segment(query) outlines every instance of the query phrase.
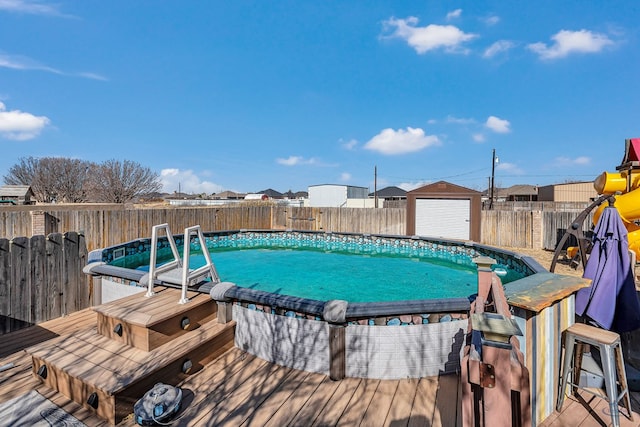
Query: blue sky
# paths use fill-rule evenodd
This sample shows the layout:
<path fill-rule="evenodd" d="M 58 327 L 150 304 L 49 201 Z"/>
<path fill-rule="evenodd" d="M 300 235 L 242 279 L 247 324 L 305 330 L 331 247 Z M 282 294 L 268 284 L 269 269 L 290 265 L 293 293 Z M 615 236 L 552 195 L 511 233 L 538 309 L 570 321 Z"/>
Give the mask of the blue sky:
<path fill-rule="evenodd" d="M 374 188 L 374 170 L 377 166 L 378 189 L 392 184 L 408 189 L 440 180 L 479 190 L 487 187 L 492 165 L 492 150 L 496 149 L 495 183 L 503 187 L 518 184 L 544 185 L 572 180 L 591 181 L 604 170 L 614 171 L 624 155 L 624 138 L 640 137 L 640 3 L 635 0 L 439 1 L 366 0 L 358 1 L 275 1 L 55 0 L 0 0 L 0 176 L 22 157 L 64 156 L 99 162 L 110 159 L 134 160 L 161 174 L 165 191 L 212 192 L 227 190 L 253 192 L 268 188 L 299 191 L 316 184 L 346 184 Z"/>

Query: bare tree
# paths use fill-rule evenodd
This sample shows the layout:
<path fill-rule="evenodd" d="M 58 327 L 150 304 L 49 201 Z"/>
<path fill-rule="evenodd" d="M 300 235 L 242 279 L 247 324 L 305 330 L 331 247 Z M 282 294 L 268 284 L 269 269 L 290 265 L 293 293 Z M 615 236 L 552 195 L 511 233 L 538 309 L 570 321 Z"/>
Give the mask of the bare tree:
<path fill-rule="evenodd" d="M 19 163 L 10 168 L 8 174 L 4 176 L 4 183 L 10 185 L 30 185 L 37 201 L 43 203 L 61 202 L 72 203 L 86 202 L 90 200 L 100 202 L 123 203 L 140 196 L 159 191 L 161 187 L 158 174 L 142 166 L 136 162 L 127 160 L 123 161 L 111 160 L 98 164 L 82 160 L 58 157 L 46 157 L 42 158 L 26 157 L 20 159 Z"/>
<path fill-rule="evenodd" d="M 91 162 L 76 159 L 47 157 L 40 160 L 36 182 L 42 187 L 48 189 L 48 196 L 54 201 L 69 203 L 77 203 L 87 201 L 87 187 L 88 171 L 93 166 Z"/>
<path fill-rule="evenodd" d="M 159 191 L 161 187 L 158 174 L 134 161 L 127 160 L 121 161 L 112 159 L 95 166 L 91 169 L 90 176 L 90 184 L 91 198 L 98 202 L 120 203 L 124 203 L 132 200 L 140 196 Z"/>
<path fill-rule="evenodd" d="M 4 183 L 10 185 L 30 185 L 37 201 L 42 203 L 61 202 L 75 203 L 87 201 L 86 191 L 87 175 L 92 163 L 83 160 L 57 157 L 47 157 L 41 158 L 28 157 L 20 159 L 18 163 L 10 168 L 8 174 L 4 176 Z"/>

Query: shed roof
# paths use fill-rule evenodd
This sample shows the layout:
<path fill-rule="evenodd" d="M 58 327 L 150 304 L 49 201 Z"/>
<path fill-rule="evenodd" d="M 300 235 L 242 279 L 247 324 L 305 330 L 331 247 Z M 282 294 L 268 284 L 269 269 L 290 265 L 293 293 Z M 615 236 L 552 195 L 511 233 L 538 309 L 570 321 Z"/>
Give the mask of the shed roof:
<path fill-rule="evenodd" d="M 476 194 L 480 195 L 481 193 L 477 191 L 444 181 L 439 181 L 434 183 L 423 186 L 408 192 L 407 195 L 424 194 L 430 193 L 431 194 L 440 193 L 467 194 Z"/>
<path fill-rule="evenodd" d="M 308 188 L 317 187 L 337 187 L 352 188 L 365 189 L 369 189 L 366 187 L 359 186 L 340 184 L 317 184 L 315 185 L 309 185 Z"/>
<path fill-rule="evenodd" d="M 377 191 L 377 195 L 382 198 L 401 197 L 406 197 L 407 191 L 403 189 L 396 186 L 389 186 L 384 188 Z M 374 196 L 374 193 L 369 193 L 369 196 Z"/>
<path fill-rule="evenodd" d="M 266 194 L 268 197 L 273 198 L 282 198 L 283 196 L 283 194 L 277 191 L 270 188 L 262 191 L 258 191 L 257 194 Z"/>
<path fill-rule="evenodd" d="M 29 192 L 33 193 L 29 185 L 5 185 L 0 187 L 0 197 L 25 197 Z"/>
<path fill-rule="evenodd" d="M 244 198 L 245 194 L 233 192 L 234 191 L 227 191 L 229 190 L 219 193 L 215 194 L 213 198 L 220 199 L 240 199 Z"/>
<path fill-rule="evenodd" d="M 538 191 L 537 186 L 533 185 L 514 185 L 507 188 L 501 189 L 501 195 L 537 195 Z"/>

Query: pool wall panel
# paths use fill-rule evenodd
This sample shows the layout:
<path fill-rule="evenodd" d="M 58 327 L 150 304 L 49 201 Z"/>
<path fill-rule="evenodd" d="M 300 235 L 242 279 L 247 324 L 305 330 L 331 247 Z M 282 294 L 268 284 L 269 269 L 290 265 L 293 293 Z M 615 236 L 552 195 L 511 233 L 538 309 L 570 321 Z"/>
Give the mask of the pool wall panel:
<path fill-rule="evenodd" d="M 346 376 L 353 377 L 385 379 L 414 378 L 434 376 L 444 373 L 459 373 L 461 356 L 468 321 L 465 319 L 451 322 L 435 323 L 421 325 L 385 326 L 348 325 L 346 333 Z"/>
<path fill-rule="evenodd" d="M 137 286 L 125 285 L 119 282 L 102 277 L 101 282 L 101 304 L 103 304 L 138 293 L 145 292 L 146 288 Z"/>
<path fill-rule="evenodd" d="M 329 330 L 327 322 L 270 314 L 234 305 L 233 310 L 233 318 L 237 323 L 235 339 L 235 345 L 239 348 L 270 362 L 297 369 L 329 375 Z"/>

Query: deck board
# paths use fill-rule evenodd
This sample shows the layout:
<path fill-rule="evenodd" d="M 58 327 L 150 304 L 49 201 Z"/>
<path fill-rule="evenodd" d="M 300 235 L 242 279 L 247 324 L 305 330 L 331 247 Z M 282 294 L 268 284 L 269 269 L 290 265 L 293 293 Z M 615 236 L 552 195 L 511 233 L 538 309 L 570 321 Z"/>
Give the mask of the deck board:
<path fill-rule="evenodd" d="M 316 392 L 321 383 L 329 380 L 326 376 L 319 374 L 309 374 L 305 380 L 298 383 L 295 389 L 284 404 L 279 407 L 264 424 L 264 427 L 274 427 L 287 426 L 294 420 L 301 409 L 306 403 Z"/>
<path fill-rule="evenodd" d="M 306 426 L 311 425 L 325 407 L 327 403 L 333 395 L 338 387 L 339 383 L 340 382 L 332 381 L 326 376 L 313 393 L 300 409 L 293 420 L 287 425 L 304 425 Z"/>
<path fill-rule="evenodd" d="M 444 375 L 437 378 L 407 379 L 396 381 L 349 379 L 341 381 L 332 381 L 325 375 L 304 372 L 276 366 L 234 347 L 206 365 L 197 373 L 186 378 L 180 385 L 185 395 L 184 406 L 178 421 L 172 424 L 177 426 L 234 425 L 295 426 L 327 423 L 331 425 L 430 426 L 435 427 L 460 425 L 459 404 L 459 378 L 455 375 Z M 81 337 L 96 326 L 96 313 L 90 309 L 22 330 L 0 336 L 0 366 L 14 362 L 14 367 L 0 373 L 0 403 L 24 394 L 31 390 L 36 390 L 87 425 L 102 427 L 108 425 L 88 410 L 42 385 L 31 373 L 31 359 L 24 349 L 54 337 L 76 334 Z M 590 427 L 610 424 L 606 401 L 581 392 L 584 396 L 584 404 L 572 396 L 566 397 L 562 413 L 553 413 L 540 427 Z M 640 426 L 640 393 L 631 393 L 635 421 L 631 421 L 621 412 L 620 420 L 623 427 Z M 119 427 L 132 427 L 136 425 L 131 417 L 120 422 Z M 384 418 L 375 415 L 386 413 Z"/>
<path fill-rule="evenodd" d="M 348 378 L 341 381 L 329 400 L 327 401 L 323 410 L 317 414 L 312 426 L 319 426 L 334 425 L 338 424 L 350 401 L 349 396 L 353 395 L 355 391 L 360 384 L 362 380 L 354 378 Z"/>
<path fill-rule="evenodd" d="M 427 425 L 432 425 L 434 415 L 436 398 L 438 387 L 438 381 L 434 378 L 421 378 L 417 385 L 416 393 L 410 415 L 408 426 L 411 427 L 415 427 Z"/>
<path fill-rule="evenodd" d="M 365 414 L 378 387 L 380 380 L 372 379 L 361 379 L 344 412 L 344 416 L 339 421 L 339 425 L 347 426 L 359 424 Z"/>
<path fill-rule="evenodd" d="M 385 425 L 395 424 L 396 420 L 388 419 L 391 406 L 392 406 L 397 389 L 399 381 L 380 381 L 380 382 L 365 413 L 362 418 L 362 423 L 365 425 L 371 425 L 388 420 Z"/>
<path fill-rule="evenodd" d="M 407 379 L 405 380 L 398 381 L 398 386 L 391 405 L 385 424 L 396 423 L 393 425 L 408 425 L 412 408 L 416 394 L 418 379 Z"/>
<path fill-rule="evenodd" d="M 297 384 L 306 380 L 310 373 L 296 370 L 292 372 L 268 398 L 245 419 L 241 426 L 248 426 L 263 427 L 272 417 L 288 400 L 297 388 Z"/>
<path fill-rule="evenodd" d="M 439 377 L 439 386 L 435 400 L 436 402 L 436 409 L 433 420 L 434 425 L 456 427 L 458 423 L 457 417 L 459 413 L 458 408 L 460 401 L 458 394 L 459 388 L 458 389 L 459 377 L 456 375 L 443 375 Z"/>

